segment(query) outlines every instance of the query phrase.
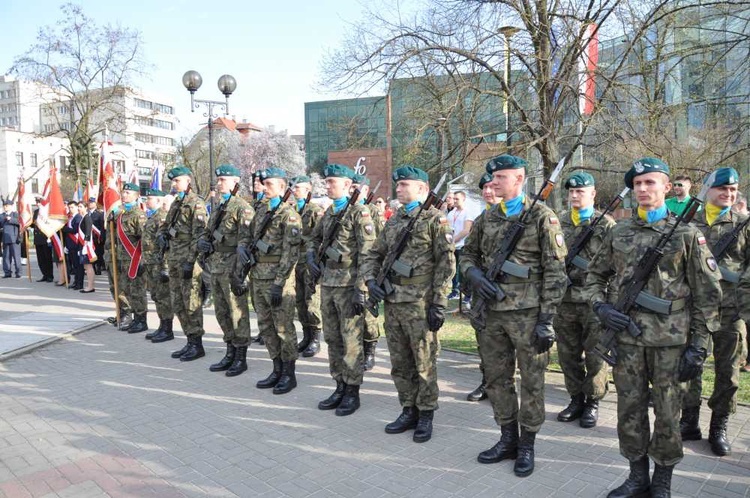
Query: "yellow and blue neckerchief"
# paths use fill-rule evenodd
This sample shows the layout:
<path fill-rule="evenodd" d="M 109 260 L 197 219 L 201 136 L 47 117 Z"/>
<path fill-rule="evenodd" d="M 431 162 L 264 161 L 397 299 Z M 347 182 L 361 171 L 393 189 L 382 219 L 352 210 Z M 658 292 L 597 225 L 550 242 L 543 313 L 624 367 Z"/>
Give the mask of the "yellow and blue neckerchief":
<path fill-rule="evenodd" d="M 639 206 L 638 209 L 638 217 L 647 223 L 652 224 L 657 222 L 667 217 L 669 212 L 665 204 L 656 209 L 651 211 L 647 211 Z"/>
<path fill-rule="evenodd" d="M 706 210 L 705 212 L 707 221 L 709 226 L 713 225 L 716 220 L 727 213 L 730 209 L 730 207 L 723 207 L 716 206 L 710 203 L 706 203 Z"/>
<path fill-rule="evenodd" d="M 506 216 L 513 216 L 518 214 L 522 211 L 524 204 L 525 197 L 523 193 L 522 194 L 513 199 L 506 201 L 504 200 L 500 201 L 500 207 Z"/>
<path fill-rule="evenodd" d="M 593 216 L 594 212 L 594 206 L 590 206 L 585 208 L 580 209 L 574 208 L 571 209 L 571 221 L 573 222 L 574 226 L 578 226 L 582 223 L 587 221 Z"/>

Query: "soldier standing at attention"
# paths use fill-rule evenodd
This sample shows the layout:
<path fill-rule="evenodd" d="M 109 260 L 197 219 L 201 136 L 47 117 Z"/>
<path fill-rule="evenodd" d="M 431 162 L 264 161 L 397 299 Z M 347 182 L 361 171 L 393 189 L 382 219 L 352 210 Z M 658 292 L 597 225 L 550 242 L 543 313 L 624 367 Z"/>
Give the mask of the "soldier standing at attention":
<path fill-rule="evenodd" d="M 147 303 L 144 273 L 144 265 L 142 261 L 142 246 L 141 239 L 147 215 L 140 209 L 138 202 L 140 186 L 130 183 L 124 183 L 121 194 L 122 209 L 118 214 L 115 221 L 116 249 L 118 265 L 118 276 L 119 290 L 125 297 L 129 306 L 132 310 L 134 317 L 132 323 L 122 329 L 130 333 L 142 332 L 148 329 L 146 318 L 147 314 Z"/>
<path fill-rule="evenodd" d="M 298 356 L 296 335 L 293 322 L 294 314 L 294 295 L 293 280 L 289 278 L 297 261 L 301 239 L 301 225 L 299 216 L 290 205 L 281 201 L 287 187 L 286 172 L 278 168 L 268 168 L 261 172 L 266 194 L 249 227 L 243 226 L 237 250 L 237 268 L 243 268 L 253 257 L 257 263 L 250 270 L 255 310 L 257 314 L 259 330 L 273 364 L 273 371 L 267 378 L 257 382 L 256 387 L 262 389 L 273 388 L 274 395 L 287 393 L 296 387 L 295 363 Z M 262 232 L 263 222 L 269 216 L 271 220 L 266 230 Z M 255 248 L 254 254 L 249 250 Z"/>
<path fill-rule="evenodd" d="M 262 180 L 261 179 L 263 170 L 259 169 L 253 173 L 251 177 L 252 181 L 252 186 L 253 192 L 251 205 L 256 214 L 262 204 L 265 197 L 265 188 Z M 248 275 L 244 283 L 248 288 L 247 294 L 248 294 L 250 303 L 255 311 L 254 296 L 251 277 Z M 264 344 L 262 335 L 259 332 L 251 342 L 262 345 Z"/>
<path fill-rule="evenodd" d="M 142 244 L 146 279 L 151 298 L 154 302 L 160 322 L 159 326 L 155 331 L 145 335 L 146 339 L 156 343 L 164 342 L 174 339 L 173 330 L 173 314 L 169 285 L 169 274 L 166 259 L 159 259 L 159 249 L 156 242 L 159 229 L 165 223 L 172 198 L 160 190 L 147 189 L 146 213 L 147 219 L 143 229 Z"/>
<path fill-rule="evenodd" d="M 302 231 L 302 244 L 299 257 L 295 269 L 295 290 L 297 315 L 303 327 L 303 340 L 298 346 L 298 351 L 305 357 L 311 357 L 319 352 L 321 327 L 320 294 L 311 292 L 310 287 L 311 278 L 306 265 L 305 248 L 311 237 L 314 229 L 323 215 L 324 209 L 318 204 L 311 202 L 309 198 L 312 190 L 311 180 L 308 176 L 303 175 L 294 178 L 294 188 L 295 208 L 301 219 Z"/>
<path fill-rule="evenodd" d="M 587 272 L 572 264 L 568 276 L 570 284 L 566 292 L 554 323 L 557 338 L 559 361 L 564 375 L 566 388 L 571 398 L 569 405 L 557 415 L 557 421 L 570 422 L 580 418 L 579 425 L 584 428 L 593 428 L 597 425 L 599 402 L 608 390 L 607 380 L 608 368 L 603 359 L 593 353 L 592 349 L 598 342 L 600 325 L 583 292 Z M 584 171 L 570 176 L 564 185 L 568 192 L 569 210 L 559 218 L 568 248 L 578 235 L 601 214 L 594 206 L 596 194 L 594 177 Z M 589 262 L 599 249 L 606 234 L 616 222 L 606 217 L 596 224 L 594 235 L 577 255 Z"/>
<path fill-rule="evenodd" d="M 421 205 L 429 195 L 428 176 L 423 170 L 410 166 L 402 166 L 393 172 L 392 177 L 396 185 L 396 195 L 402 206 L 386 223 L 383 231 L 365 257 L 363 272 L 370 296 L 379 301 L 384 301 L 386 338 L 391 358 L 391 376 L 397 389 L 402 412 L 395 421 L 386 425 L 385 433 L 396 434 L 415 428 L 413 442 L 426 442 L 431 438 L 434 412 L 438 407 L 437 360 L 439 345 L 437 333 L 444 323 L 444 313 L 455 269 L 454 248 L 451 231 L 445 215 L 433 206 L 423 212 Z M 376 279 L 388 254 L 396 249 L 396 244 L 411 220 L 419 216 L 404 249 L 398 257 L 399 266 L 402 270 L 409 269 L 412 276 L 408 277 L 392 272 L 387 277 L 394 291 L 387 295 L 385 289 L 379 286 Z"/>
<path fill-rule="evenodd" d="M 360 406 L 359 390 L 363 379 L 363 316 L 366 296 L 362 270 L 363 258 L 375 239 L 375 227 L 369 211 L 362 203 L 350 203 L 350 190 L 355 172 L 345 166 L 330 163 L 324 170 L 328 197 L 333 201 L 316 227 L 307 247 L 307 264 L 313 279 L 321 278 L 321 305 L 331 376 L 336 382 L 336 389 L 329 397 L 318 404 L 320 410 L 336 410 L 336 415 L 345 416 L 354 413 Z M 316 263 L 316 254 L 321 248 L 324 252 L 322 269 Z M 332 226 L 337 223 L 339 227 L 332 236 Z"/>
<path fill-rule="evenodd" d="M 204 203 L 195 192 L 187 191 L 191 181 L 191 171 L 183 166 L 178 166 L 168 171 L 168 177 L 172 183 L 172 188 L 177 192 L 175 201 L 170 208 L 166 221 L 160 228 L 156 244 L 162 249 L 167 248 L 167 255 L 170 291 L 173 311 L 179 319 L 187 340 L 186 346 L 174 352 L 170 355 L 183 361 L 192 361 L 206 355 L 201 341 L 204 334 L 201 289 L 202 270 L 196 262 L 198 237 L 203 233 L 206 223 L 206 209 Z"/>
<path fill-rule="evenodd" d="M 705 236 L 721 270 L 722 301 L 720 311 L 721 327 L 712 333 L 715 374 L 714 389 L 708 402 L 712 412 L 708 439 L 712 452 L 720 457 L 731 453 L 731 447 L 727 438 L 727 426 L 729 415 L 736 412 L 736 393 L 739 387 L 740 358 L 746 331 L 744 322 L 740 319 L 737 295 L 737 284 L 740 276 L 748 267 L 750 260 L 750 230 L 747 225 L 739 227 L 748 217 L 731 211 L 736 200 L 738 189 L 739 175 L 734 168 L 725 167 L 717 170 L 715 178 L 707 194 L 705 209 L 695 215 L 693 223 Z M 688 383 L 688 389 L 683 399 L 680 425 L 682 440 L 700 440 L 702 436 L 699 424 L 699 417 L 701 401 L 702 380 L 699 374 Z M 735 230 L 737 238 L 723 249 L 717 246 L 724 245 L 721 237 L 729 236 Z"/>
<path fill-rule="evenodd" d="M 377 318 L 369 313 L 364 313 L 362 324 L 364 328 L 363 335 L 364 359 L 363 367 L 365 371 L 369 371 L 374 367 L 376 347 L 380 336 L 380 327 Z M 375 231 L 375 236 L 378 237 L 384 224 L 384 221 L 377 206 L 373 204 L 366 204 L 366 200 L 370 192 L 370 179 L 363 175 L 355 174 L 353 178 L 352 193 L 354 189 L 360 189 L 359 203 L 365 205 L 369 211 Z"/>
<path fill-rule="evenodd" d="M 703 235 L 691 224 L 679 223 L 665 247 L 657 268 L 649 274 L 644 293 L 669 301 L 669 314 L 658 313 L 641 306 L 625 315 L 607 301 L 610 283 L 616 295 L 626 291 L 639 261 L 649 248 L 656 247 L 662 236 L 668 234 L 676 221 L 669 213 L 664 199 L 671 187 L 667 163 L 655 158 L 644 158 L 635 162 L 625 176 L 625 185 L 634 192 L 638 206 L 633 218 L 620 221 L 607 233 L 599 250 L 589 265 L 584 292 L 588 295 L 594 311 L 607 329 L 616 332 L 616 362 L 613 373 L 617 394 L 618 421 L 617 426 L 620 452 L 629 461 L 630 475 L 623 484 L 609 493 L 608 498 L 641 496 L 670 497 L 672 470 L 683 456 L 679 425 L 683 383 L 699 375 L 705 358 L 709 333 L 719 328 L 718 306 L 721 300 L 720 274 Z M 655 421 L 652 433 L 649 421 L 649 382 L 652 386 Z M 649 475 L 649 456 L 656 463 L 652 480 Z"/>
<path fill-rule="evenodd" d="M 521 478 L 533 473 L 535 437 L 545 419 L 544 402 L 544 374 L 549 361 L 549 350 L 554 340 L 553 319 L 568 282 L 563 261 L 567 253 L 559 221 L 552 210 L 540 203 L 533 203 L 523 192 L 526 161 L 516 156 L 502 155 L 489 160 L 485 172 L 492 174 L 495 194 L 504 200 L 475 222 L 462 252 L 460 266 L 472 286 L 472 296 L 478 293 L 486 301 L 485 329 L 478 331 L 479 343 L 487 386 L 486 390 L 493 407 L 495 420 L 501 427 L 501 439 L 495 446 L 479 454 L 479 463 L 494 463 L 506 459 L 516 459 L 513 472 Z M 525 270 L 527 279 L 501 272 L 498 281 L 490 282 L 485 276 L 485 269 L 490 266 L 508 231 L 526 209 L 532 209 L 527 216 L 526 227 L 508 260 Z M 514 379 L 516 361 L 520 370 L 520 412 Z M 498 288 L 505 292 L 505 298 L 499 302 L 496 297 Z"/>

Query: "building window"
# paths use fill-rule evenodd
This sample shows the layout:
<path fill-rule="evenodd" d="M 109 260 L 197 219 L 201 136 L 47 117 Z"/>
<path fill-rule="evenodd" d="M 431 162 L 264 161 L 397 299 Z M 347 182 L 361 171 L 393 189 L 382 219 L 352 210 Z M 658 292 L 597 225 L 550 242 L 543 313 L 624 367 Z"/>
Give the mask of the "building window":
<path fill-rule="evenodd" d="M 37 167 L 38 165 L 37 154 L 35 153 L 31 153 L 30 156 L 30 166 L 33 167 Z"/>
<path fill-rule="evenodd" d="M 60 167 L 60 171 L 62 171 L 66 170 L 67 162 L 67 157 L 65 156 L 61 156 L 59 157 Z"/>
<path fill-rule="evenodd" d="M 32 178 L 31 181 L 31 193 L 35 194 L 39 193 L 38 183 L 38 179 L 34 178 Z"/>
<path fill-rule="evenodd" d="M 125 172 L 125 161 L 123 160 L 113 160 L 113 166 L 116 174 L 121 174 Z"/>
<path fill-rule="evenodd" d="M 18 167 L 22 167 L 24 166 L 23 153 L 24 152 L 16 152 L 16 164 Z"/>
<path fill-rule="evenodd" d="M 153 160 L 154 158 L 154 153 L 153 151 L 141 150 L 136 149 L 136 157 L 140 159 L 148 159 Z"/>

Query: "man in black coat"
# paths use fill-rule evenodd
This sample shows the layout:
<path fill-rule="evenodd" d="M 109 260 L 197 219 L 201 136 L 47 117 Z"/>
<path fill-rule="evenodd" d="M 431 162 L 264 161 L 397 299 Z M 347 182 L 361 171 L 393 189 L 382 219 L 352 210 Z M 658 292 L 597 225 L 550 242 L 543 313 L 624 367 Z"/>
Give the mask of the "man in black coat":
<path fill-rule="evenodd" d="M 3 264 L 4 278 L 8 278 L 12 277 L 12 263 L 15 268 L 15 277 L 20 279 L 21 273 L 20 227 L 20 222 L 18 213 L 13 210 L 13 201 L 7 199 L 3 201 L 3 214 L 0 218 L 0 228 L 2 228 L 3 256 Z"/>
<path fill-rule="evenodd" d="M 97 208 L 96 197 L 92 197 L 88 199 L 88 210 L 94 227 L 98 230 L 98 234 L 92 234 L 95 244 L 95 250 L 97 259 L 93 264 L 94 271 L 96 275 L 100 275 L 101 271 L 104 267 L 104 245 L 105 223 L 104 214 L 102 210 Z"/>
<path fill-rule="evenodd" d="M 39 215 L 39 208 L 37 207 L 33 213 L 33 221 L 36 228 L 34 230 L 34 241 L 38 265 L 43 276 L 37 282 L 54 282 L 53 270 L 52 250 L 47 237 L 41 229 L 36 226 L 36 222 Z M 38 203 L 42 198 L 37 198 Z"/>

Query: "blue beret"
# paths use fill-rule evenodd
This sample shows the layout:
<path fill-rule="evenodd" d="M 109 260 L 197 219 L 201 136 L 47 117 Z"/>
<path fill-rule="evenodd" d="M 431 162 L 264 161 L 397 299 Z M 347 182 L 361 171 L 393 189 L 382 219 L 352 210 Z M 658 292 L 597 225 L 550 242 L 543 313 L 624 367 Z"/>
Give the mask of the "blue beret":
<path fill-rule="evenodd" d="M 309 176 L 305 175 L 301 175 L 296 177 L 292 180 L 294 184 L 311 183 L 311 180 Z"/>
<path fill-rule="evenodd" d="M 479 181 L 479 189 L 483 189 L 486 184 L 492 181 L 493 177 L 490 173 L 486 173 L 484 174 L 483 174 Z"/>
<path fill-rule="evenodd" d="M 361 185 L 365 185 L 369 186 L 370 184 L 370 179 L 367 177 L 363 175 L 359 174 L 355 174 L 353 178 L 353 183 Z"/>
<path fill-rule="evenodd" d="M 157 189 L 152 189 L 150 188 L 146 190 L 146 196 L 163 197 L 167 194 L 166 193 L 162 191 Z"/>
<path fill-rule="evenodd" d="M 516 156 L 504 154 L 491 159 L 486 166 L 486 172 L 490 174 L 494 173 L 496 171 L 511 169 L 525 169 L 527 162 L 523 159 Z"/>
<path fill-rule="evenodd" d="M 624 180 L 627 187 L 633 189 L 633 179 L 637 176 L 648 173 L 659 172 L 669 176 L 670 172 L 668 165 L 663 161 L 659 159 L 651 157 L 646 157 L 635 161 L 629 171 L 625 175 Z"/>
<path fill-rule="evenodd" d="M 260 179 L 263 181 L 267 179 L 276 178 L 287 180 L 287 175 L 285 170 L 278 168 L 272 167 L 261 170 L 260 175 Z"/>
<path fill-rule="evenodd" d="M 734 185 L 739 183 L 739 174 L 734 168 L 730 167 L 723 167 L 716 170 L 715 174 L 716 173 L 714 181 L 710 187 L 719 187 L 727 185 Z"/>
<path fill-rule="evenodd" d="M 395 183 L 401 180 L 414 180 L 421 181 L 427 183 L 429 182 L 428 174 L 424 171 L 418 168 L 411 166 L 406 165 L 399 168 L 395 170 L 392 174 L 392 178 Z"/>
<path fill-rule="evenodd" d="M 122 187 L 123 192 L 124 191 L 132 191 L 140 193 L 140 188 L 138 185 L 131 183 L 124 183 Z"/>
<path fill-rule="evenodd" d="M 191 176 L 192 174 L 191 170 L 184 166 L 180 165 L 173 168 L 168 172 L 167 176 L 170 181 L 180 176 Z"/>
<path fill-rule="evenodd" d="M 353 179 L 355 175 L 354 171 L 348 167 L 343 165 L 337 164 L 328 164 L 324 169 L 323 174 L 325 178 L 336 177 L 351 179 Z"/>
<path fill-rule="evenodd" d="M 233 176 L 240 177 L 241 175 L 240 170 L 233 165 L 229 164 L 223 164 L 215 169 L 215 173 L 217 177 Z"/>
<path fill-rule="evenodd" d="M 594 177 L 590 174 L 585 172 L 578 172 L 571 175 L 566 181 L 564 185 L 565 189 L 575 188 L 590 187 L 595 186 L 595 181 Z"/>

